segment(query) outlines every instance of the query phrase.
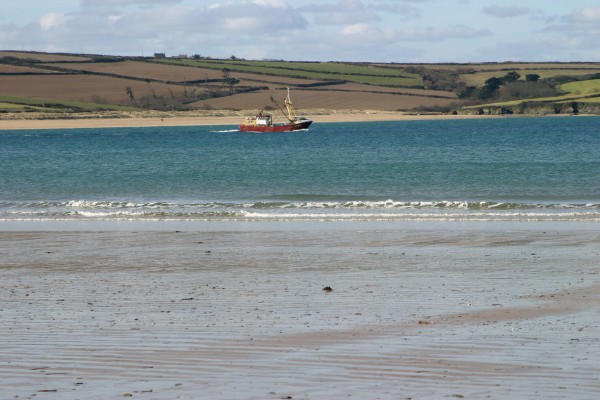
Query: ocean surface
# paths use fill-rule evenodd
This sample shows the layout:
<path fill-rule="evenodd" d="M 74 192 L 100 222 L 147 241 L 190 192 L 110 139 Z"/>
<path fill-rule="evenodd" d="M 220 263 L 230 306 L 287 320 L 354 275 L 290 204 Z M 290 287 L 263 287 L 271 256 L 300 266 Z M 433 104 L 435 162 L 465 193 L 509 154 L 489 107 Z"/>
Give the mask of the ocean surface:
<path fill-rule="evenodd" d="M 319 123 L 317 118 L 310 130 L 287 133 L 246 133 L 224 126 L 0 131 L 0 221 L 138 220 L 257 221 L 413 221 L 425 220 L 457 221 L 600 221 L 600 117 L 547 117 L 436 121 L 370 122 L 366 123 Z"/>

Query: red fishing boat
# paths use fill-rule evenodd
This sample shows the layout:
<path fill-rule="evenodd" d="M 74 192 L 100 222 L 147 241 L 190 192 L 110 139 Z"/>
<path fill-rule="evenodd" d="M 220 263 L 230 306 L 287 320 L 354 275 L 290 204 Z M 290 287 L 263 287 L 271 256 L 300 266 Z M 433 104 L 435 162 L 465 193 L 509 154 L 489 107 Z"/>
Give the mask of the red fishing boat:
<path fill-rule="evenodd" d="M 309 128 L 313 121 L 306 118 L 297 116 L 290 97 L 290 90 L 288 87 L 287 91 L 287 95 L 284 101 L 285 111 L 271 96 L 271 100 L 283 114 L 288 121 L 276 122 L 274 116 L 269 113 L 265 113 L 261 110 L 256 116 L 247 117 L 245 121 L 239 125 L 239 130 L 247 132 L 285 132 L 290 131 L 305 130 Z"/>

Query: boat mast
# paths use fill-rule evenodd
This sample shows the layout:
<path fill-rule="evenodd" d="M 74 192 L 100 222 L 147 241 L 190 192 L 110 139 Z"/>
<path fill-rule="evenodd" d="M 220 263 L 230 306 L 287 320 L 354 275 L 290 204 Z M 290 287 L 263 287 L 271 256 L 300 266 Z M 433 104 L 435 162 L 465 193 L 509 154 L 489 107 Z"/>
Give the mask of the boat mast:
<path fill-rule="evenodd" d="M 292 122 L 295 118 L 294 113 L 293 104 L 290 97 L 290 89 L 291 88 L 287 87 L 287 95 L 284 101 L 284 103 L 288 113 L 288 119 Z"/>
<path fill-rule="evenodd" d="M 284 100 L 284 104 L 287 111 L 287 114 L 286 112 L 276 100 L 271 96 L 271 100 L 280 110 L 284 115 L 290 122 L 294 122 L 296 119 L 295 115 L 295 111 L 293 107 L 293 104 L 290 97 L 290 89 L 291 88 L 287 87 L 287 95 L 285 99 Z"/>

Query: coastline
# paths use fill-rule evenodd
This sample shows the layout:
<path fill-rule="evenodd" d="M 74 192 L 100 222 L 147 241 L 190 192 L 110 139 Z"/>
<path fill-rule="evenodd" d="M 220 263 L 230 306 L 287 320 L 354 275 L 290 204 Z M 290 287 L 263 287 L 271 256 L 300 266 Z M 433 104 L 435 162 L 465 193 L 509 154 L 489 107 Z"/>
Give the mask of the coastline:
<path fill-rule="evenodd" d="M 4 131 L 5 203 L 6 217 L 0 223 L 0 386 L 5 398 L 34 399 L 180 398 L 243 399 L 561 398 L 589 400 L 598 392 L 600 356 L 600 296 L 598 204 L 592 167 L 596 158 L 595 120 L 509 119 L 471 121 L 493 141 L 473 140 L 478 132 L 454 133 L 470 123 L 323 124 L 306 152 L 263 136 L 250 153 L 243 150 L 258 137 L 215 133 L 219 128 L 53 131 Z M 352 220 L 338 220 L 328 195 L 346 187 L 335 183 L 352 176 L 351 189 L 365 187 L 384 194 L 388 182 L 423 182 L 446 198 L 452 186 L 462 188 L 455 197 L 473 199 L 504 180 L 514 182 L 504 192 L 518 194 L 524 186 L 530 199 L 544 202 L 546 189 L 573 201 L 576 209 L 561 203 L 558 210 L 479 202 L 416 202 L 418 216 L 411 209 L 413 202 L 396 204 L 412 215 L 408 220 L 383 220 L 369 202 L 348 200 L 367 218 L 356 221 L 354 209 L 340 208 Z M 265 203 L 243 202 L 223 205 L 238 211 L 240 204 L 258 212 L 244 219 L 202 200 L 225 192 L 207 190 L 217 181 L 237 197 L 253 199 L 256 193 L 287 193 L 292 201 L 318 200 L 306 210 L 315 218 L 306 219 L 302 208 L 281 208 L 302 219 L 265 219 Z M 381 128 L 415 131 L 394 147 Z M 539 160 L 503 176 L 504 166 L 532 158 Z M 192 118 L 238 120 L 238 114 L 205 113 Z M 481 183 L 465 191 L 462 180 L 447 179 L 455 173 Z M 378 164 L 359 173 L 349 165 L 363 166 L 366 155 Z M 142 117 L 157 120 L 192 116 L 155 114 Z M 523 127 L 502 138 L 500 146 L 495 140 L 514 124 Z M 395 170 L 387 160 L 407 160 L 407 165 Z M 316 151 L 320 156 L 301 165 L 297 161 Z M 307 179 L 284 184 L 300 170 Z M 482 161 L 489 162 L 489 172 L 478 176 Z M 431 209 L 442 219 L 419 218 Z M 401 172 L 413 168 L 427 173 L 403 176 Z M 433 125 L 449 128 L 428 137 Z M 550 162 L 575 168 L 548 169 Z M 395 213 L 395 201 L 381 203 Z M 524 170 L 535 180 L 532 184 L 522 178 Z M 505 149 L 523 149 L 507 158 Z M 303 135 L 282 142 L 304 142 Z M 478 150 L 483 148 L 495 152 L 493 158 Z M 537 181 L 552 181 L 532 191 Z M 287 205 L 274 196 L 275 207 Z M 491 220 L 479 219 L 491 209 Z M 282 177 L 269 183 L 265 175 Z M 228 174 L 203 174 L 206 169 Z M 567 144 L 561 139 L 575 130 Z M 421 154 L 415 146 L 432 149 Z M 292 168 L 273 168 L 275 162 Z M 451 151 L 443 155 L 438 144 Z M 128 198 L 112 199 L 116 192 Z M 323 174 L 341 179 L 325 180 Z M 355 189 L 338 192 L 365 193 Z M 170 155 L 161 161 L 159 152 Z M 322 113 L 308 114 L 316 120 Z"/>
<path fill-rule="evenodd" d="M 255 114 L 256 110 L 242 111 L 213 110 L 215 111 L 165 112 L 123 112 L 55 114 L 27 113 L 10 113 L 0 114 L 0 130 L 58 129 L 89 128 L 144 127 L 177 126 L 223 126 L 228 125 L 237 126 L 246 116 Z M 304 115 L 318 123 L 345 122 L 396 121 L 427 120 L 443 120 L 464 119 L 496 118 L 500 116 L 480 115 L 460 115 L 393 112 L 374 110 L 306 110 Z"/>

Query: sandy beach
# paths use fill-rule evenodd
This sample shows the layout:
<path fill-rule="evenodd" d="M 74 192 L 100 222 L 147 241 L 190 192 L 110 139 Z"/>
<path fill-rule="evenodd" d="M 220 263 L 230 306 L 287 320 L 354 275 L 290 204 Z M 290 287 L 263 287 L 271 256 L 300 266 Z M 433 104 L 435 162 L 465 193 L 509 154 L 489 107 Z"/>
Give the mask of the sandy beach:
<path fill-rule="evenodd" d="M 248 116 L 256 114 L 257 110 L 239 111 L 224 111 L 164 112 L 110 113 L 43 114 L 39 113 L 6 113 L 0 116 L 0 130 L 27 129 L 54 129 L 87 128 L 131 127 L 148 127 L 159 126 L 230 125 L 235 127 Z M 317 123 L 340 122 L 397 121 L 436 119 L 455 119 L 494 118 L 495 116 L 428 114 L 413 114 L 402 112 L 392 112 L 377 110 L 307 110 L 304 115 L 312 119 Z"/>
<path fill-rule="evenodd" d="M 600 231 L 595 223 L 425 223 L 278 223 L 71 222 L 46 224 L 18 222 L 5 225 L 0 235 L 0 370 L 2 399 L 101 399 L 118 398 L 163 399 L 333 399 L 531 398 L 592 399 L 600 389 L 600 340 L 600 278 L 598 270 Z"/>

